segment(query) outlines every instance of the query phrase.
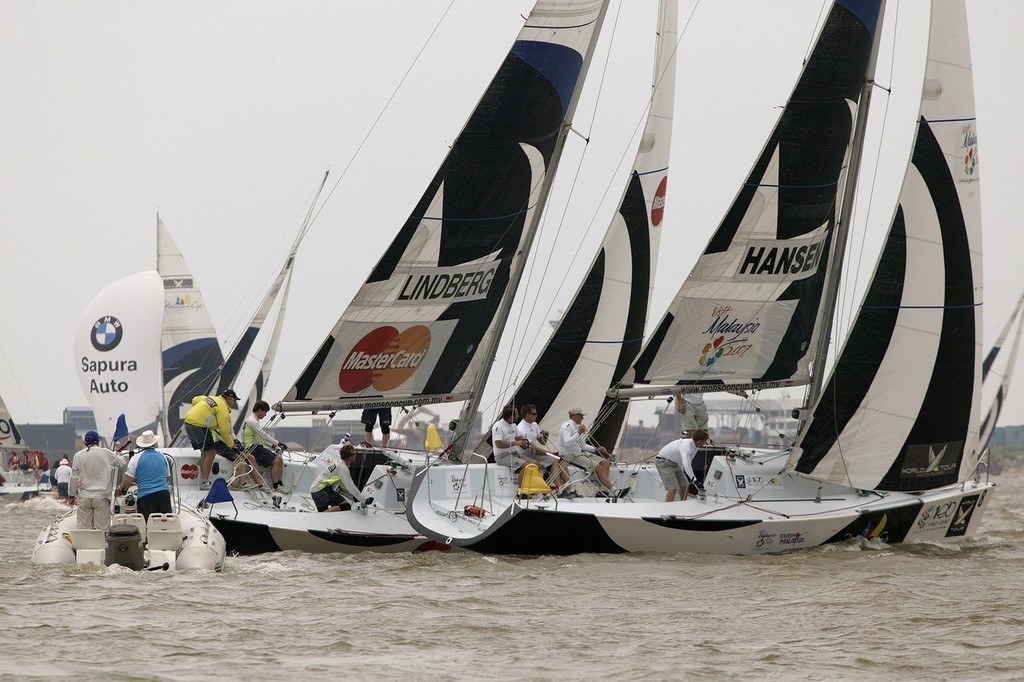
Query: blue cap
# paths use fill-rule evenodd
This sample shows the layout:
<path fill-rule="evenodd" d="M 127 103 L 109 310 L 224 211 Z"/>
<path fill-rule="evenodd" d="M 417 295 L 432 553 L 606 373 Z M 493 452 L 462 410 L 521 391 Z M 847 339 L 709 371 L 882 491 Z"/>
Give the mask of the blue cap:
<path fill-rule="evenodd" d="M 85 433 L 84 438 L 84 443 L 87 445 L 96 444 L 100 443 L 101 439 L 98 433 L 95 431 L 90 430 Z"/>

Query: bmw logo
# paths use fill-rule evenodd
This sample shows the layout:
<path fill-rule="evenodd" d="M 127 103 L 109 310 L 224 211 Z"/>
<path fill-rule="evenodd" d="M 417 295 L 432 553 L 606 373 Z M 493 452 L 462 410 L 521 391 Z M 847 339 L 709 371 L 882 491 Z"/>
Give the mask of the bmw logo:
<path fill-rule="evenodd" d="M 97 351 L 104 352 L 111 351 L 119 345 L 123 335 L 122 323 L 116 318 L 112 316 L 104 316 L 94 323 L 91 339 L 92 345 Z"/>

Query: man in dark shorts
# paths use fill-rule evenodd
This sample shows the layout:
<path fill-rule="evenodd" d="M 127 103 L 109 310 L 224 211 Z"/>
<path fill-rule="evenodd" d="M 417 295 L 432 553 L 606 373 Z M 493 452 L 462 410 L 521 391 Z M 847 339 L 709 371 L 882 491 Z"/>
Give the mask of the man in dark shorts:
<path fill-rule="evenodd" d="M 375 423 L 379 420 L 382 434 L 382 447 L 387 447 L 389 442 L 390 434 L 390 426 L 392 422 L 392 411 L 390 407 L 364 409 L 360 420 L 364 427 L 364 440 L 361 445 L 368 447 L 373 447 L 373 428 Z"/>

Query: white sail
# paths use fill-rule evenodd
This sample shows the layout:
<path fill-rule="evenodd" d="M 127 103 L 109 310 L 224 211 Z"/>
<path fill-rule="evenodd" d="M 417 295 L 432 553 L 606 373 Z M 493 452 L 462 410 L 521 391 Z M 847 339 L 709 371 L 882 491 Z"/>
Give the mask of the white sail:
<path fill-rule="evenodd" d="M 662 0 L 659 10 L 651 100 L 639 147 L 616 213 L 583 281 L 540 356 L 515 390 L 514 404 L 534 403 L 540 411 L 542 427 L 554 433 L 572 407 L 582 407 L 596 426 L 590 431 L 597 441 L 613 446 L 626 416 L 626 404 L 605 399 L 604 392 L 624 374 L 640 350 L 647 321 L 665 212 L 675 94 L 678 2 Z"/>
<path fill-rule="evenodd" d="M 981 346 L 981 255 L 980 172 L 966 12 L 962 2 L 933 2 L 928 54 L 916 140 L 890 230 L 870 286 L 833 371 L 800 436 L 790 459 L 796 470 L 823 481 L 864 489 L 921 490 L 948 485 L 970 475 L 979 453 Z"/>
<path fill-rule="evenodd" d="M 312 410 L 377 405 L 420 404 L 475 398 L 491 364 L 497 340 L 506 321 L 508 307 L 528 252 L 564 138 L 606 5 L 596 0 L 569 2 L 538 2 L 508 55 L 414 210 L 279 408 L 285 410 Z"/>
<path fill-rule="evenodd" d="M 21 435 L 6 405 L 0 396 L 0 449 L 7 450 L 22 450 L 28 447 Z M 1 467 L 4 462 L 0 462 Z"/>
<path fill-rule="evenodd" d="M 833 7 L 783 113 L 733 203 L 623 383 L 619 396 L 652 394 L 651 385 L 667 385 L 660 392 L 674 392 L 680 384 L 693 391 L 790 386 L 809 383 L 811 358 L 821 331 L 823 293 L 833 275 L 828 268 L 864 74 L 869 67 L 879 8 L 873 3 L 838 3 Z"/>
<path fill-rule="evenodd" d="M 163 369 L 162 394 L 166 437 L 170 443 L 183 426 L 182 408 L 188 409 L 194 396 L 203 393 L 216 376 L 223 362 L 223 357 L 215 329 L 202 295 L 180 250 L 174 242 L 161 219 L 157 215 L 157 268 L 163 281 L 164 317 L 161 340 L 161 354 Z"/>
<path fill-rule="evenodd" d="M 94 412 L 98 432 L 107 439 L 113 436 L 118 415 L 124 413 L 129 426 L 135 432 L 150 428 L 159 419 L 161 387 L 160 345 L 163 319 L 161 276 L 156 271 L 150 270 L 125 277 L 103 289 L 85 309 L 78 325 L 74 341 L 75 364 L 82 388 Z"/>

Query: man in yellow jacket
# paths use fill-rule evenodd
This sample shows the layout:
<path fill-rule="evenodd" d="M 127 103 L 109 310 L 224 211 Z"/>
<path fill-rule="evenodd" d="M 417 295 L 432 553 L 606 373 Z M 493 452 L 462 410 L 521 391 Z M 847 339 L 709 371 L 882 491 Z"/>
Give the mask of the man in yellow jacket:
<path fill-rule="evenodd" d="M 247 461 L 252 459 L 242 455 L 231 431 L 231 411 L 238 407 L 238 395 L 231 389 L 227 389 L 217 396 L 195 396 L 192 401 L 193 407 L 187 412 L 184 420 L 186 433 L 194 449 L 202 451 L 200 463 L 200 490 L 210 489 L 209 479 L 215 456 L 218 454 L 233 462 L 241 456 Z M 259 482 L 254 466 L 251 470 L 255 474 L 254 482 Z"/>

